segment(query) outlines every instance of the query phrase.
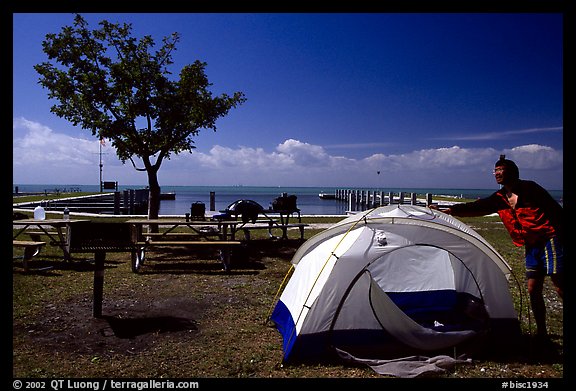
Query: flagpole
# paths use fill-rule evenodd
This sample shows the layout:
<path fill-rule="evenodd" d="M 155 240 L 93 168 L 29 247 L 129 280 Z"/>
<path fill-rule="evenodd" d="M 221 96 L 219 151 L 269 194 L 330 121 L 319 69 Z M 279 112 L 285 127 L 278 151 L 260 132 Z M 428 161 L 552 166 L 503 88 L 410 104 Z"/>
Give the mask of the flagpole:
<path fill-rule="evenodd" d="M 103 168 L 102 159 L 102 144 L 103 138 L 100 138 L 99 149 L 99 160 L 100 178 L 100 192 L 103 192 L 102 184 L 103 186 L 102 177 L 102 166 Z"/>

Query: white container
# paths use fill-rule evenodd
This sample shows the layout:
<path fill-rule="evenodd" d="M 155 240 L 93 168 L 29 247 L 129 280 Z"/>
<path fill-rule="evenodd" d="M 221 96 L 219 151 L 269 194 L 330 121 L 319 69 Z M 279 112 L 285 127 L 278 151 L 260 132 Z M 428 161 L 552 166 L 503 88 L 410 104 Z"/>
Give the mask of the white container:
<path fill-rule="evenodd" d="M 34 219 L 37 220 L 45 220 L 46 217 L 44 208 L 41 206 L 37 206 L 34 210 Z"/>

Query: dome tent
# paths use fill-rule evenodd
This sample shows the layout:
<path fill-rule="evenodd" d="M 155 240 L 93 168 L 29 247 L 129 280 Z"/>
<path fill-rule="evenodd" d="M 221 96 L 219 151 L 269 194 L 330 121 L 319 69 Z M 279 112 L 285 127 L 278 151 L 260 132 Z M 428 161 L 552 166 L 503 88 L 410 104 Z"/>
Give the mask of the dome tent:
<path fill-rule="evenodd" d="M 406 205 L 389 205 L 353 215 L 309 239 L 297 251 L 292 260 L 294 270 L 270 316 L 283 338 L 284 361 L 307 361 L 343 357 L 396 358 L 412 354 L 427 354 L 445 351 L 488 338 L 507 340 L 521 332 L 509 288 L 510 267 L 489 243 L 470 227 L 449 215 L 425 207 Z"/>

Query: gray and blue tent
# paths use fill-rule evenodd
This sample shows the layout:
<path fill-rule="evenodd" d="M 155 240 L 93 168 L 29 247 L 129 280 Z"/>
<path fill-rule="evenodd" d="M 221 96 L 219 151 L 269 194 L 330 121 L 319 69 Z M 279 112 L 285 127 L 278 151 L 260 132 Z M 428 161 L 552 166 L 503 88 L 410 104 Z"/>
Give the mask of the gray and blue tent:
<path fill-rule="evenodd" d="M 348 355 L 352 357 L 392 358 L 415 354 L 450 351 L 475 341 L 487 342 L 487 338 L 509 339 L 520 332 L 518 318 L 511 295 L 509 283 L 511 268 L 492 246 L 472 228 L 445 213 L 424 207 L 408 205 L 388 205 L 352 215 L 309 239 L 297 250 L 292 260 L 294 270 L 270 316 L 283 337 L 284 362 L 320 360 Z"/>

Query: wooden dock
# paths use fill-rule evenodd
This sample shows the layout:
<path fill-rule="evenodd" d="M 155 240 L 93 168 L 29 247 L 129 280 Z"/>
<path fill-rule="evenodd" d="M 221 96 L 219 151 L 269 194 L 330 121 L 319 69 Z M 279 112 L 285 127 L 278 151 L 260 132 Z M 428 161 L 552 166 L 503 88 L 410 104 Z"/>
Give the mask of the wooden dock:
<path fill-rule="evenodd" d="M 13 204 L 13 208 L 33 210 L 36 206 L 42 206 L 46 212 L 63 212 L 66 207 L 72 213 L 84 213 L 114 215 L 136 215 L 147 214 L 148 204 L 148 189 L 136 189 L 102 193 L 93 195 L 55 199 L 46 201 L 38 201 Z"/>

